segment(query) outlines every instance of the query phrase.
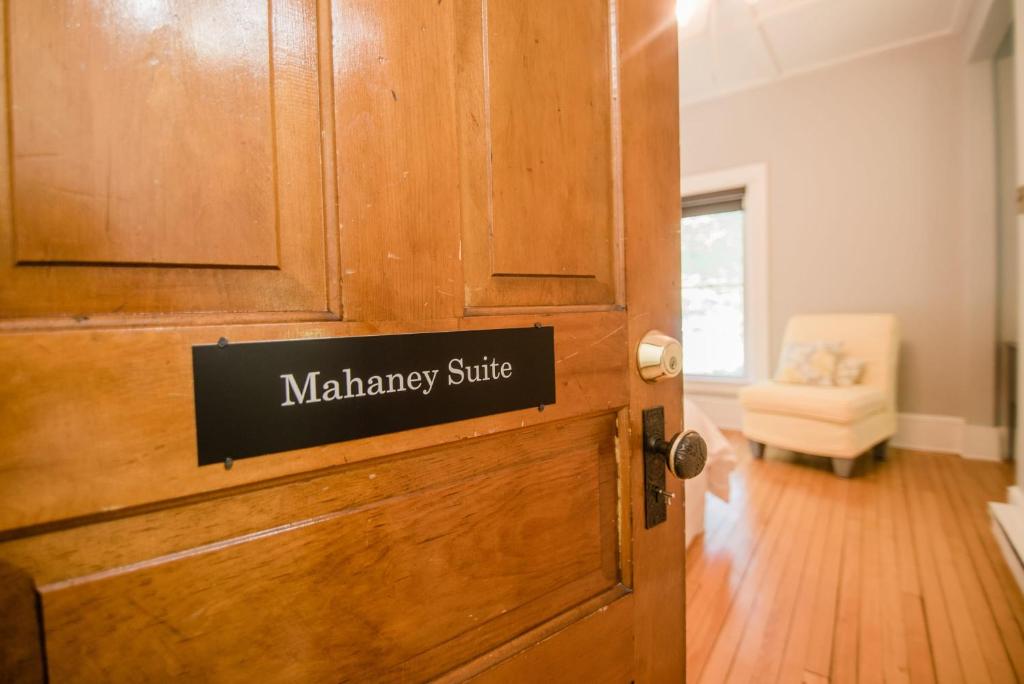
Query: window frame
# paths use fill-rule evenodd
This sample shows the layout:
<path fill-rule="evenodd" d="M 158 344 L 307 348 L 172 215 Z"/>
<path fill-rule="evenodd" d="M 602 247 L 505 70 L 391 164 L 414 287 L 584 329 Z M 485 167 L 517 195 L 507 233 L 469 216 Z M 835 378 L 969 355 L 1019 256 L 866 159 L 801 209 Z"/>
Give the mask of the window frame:
<path fill-rule="evenodd" d="M 681 198 L 689 196 L 740 188 L 744 189 L 744 324 L 745 376 L 739 378 L 690 375 L 684 375 L 684 391 L 702 394 L 735 395 L 742 386 L 767 378 L 770 370 L 769 352 L 767 208 L 767 169 L 765 164 L 753 164 L 706 173 L 685 175 L 681 179 Z"/>

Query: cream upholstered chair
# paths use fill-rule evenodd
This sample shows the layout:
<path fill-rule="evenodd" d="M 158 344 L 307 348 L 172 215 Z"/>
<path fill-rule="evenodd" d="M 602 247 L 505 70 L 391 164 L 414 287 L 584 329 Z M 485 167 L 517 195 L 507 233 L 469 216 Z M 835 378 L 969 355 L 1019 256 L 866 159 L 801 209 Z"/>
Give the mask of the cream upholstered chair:
<path fill-rule="evenodd" d="M 841 341 L 843 354 L 858 358 L 866 362 L 860 383 L 850 386 L 826 386 L 791 384 L 769 381 L 745 387 L 739 392 L 743 412 L 743 432 L 757 458 L 762 457 L 764 445 L 769 445 L 807 454 L 830 457 L 836 474 L 846 478 L 852 474 L 857 457 L 872 449 L 876 458 L 884 459 L 887 441 L 896 432 L 896 392 L 899 337 L 898 321 L 895 316 L 884 314 L 838 314 L 834 315 L 800 315 L 789 319 L 784 336 L 783 349 L 791 342 Z"/>

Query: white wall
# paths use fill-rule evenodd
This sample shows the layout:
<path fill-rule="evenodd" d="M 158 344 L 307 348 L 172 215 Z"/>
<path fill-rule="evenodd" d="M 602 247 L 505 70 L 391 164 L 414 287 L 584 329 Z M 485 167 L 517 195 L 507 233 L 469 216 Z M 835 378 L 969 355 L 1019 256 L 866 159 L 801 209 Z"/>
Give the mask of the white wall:
<path fill-rule="evenodd" d="M 904 341 L 901 360 L 900 411 L 957 416 L 972 424 L 992 425 L 994 418 L 995 315 L 995 167 L 991 68 L 966 64 L 961 44 L 952 37 L 918 43 L 681 109 L 683 173 L 691 174 L 761 162 L 768 165 L 771 353 L 774 359 L 785 322 L 793 313 L 894 311 L 901 320 Z"/>

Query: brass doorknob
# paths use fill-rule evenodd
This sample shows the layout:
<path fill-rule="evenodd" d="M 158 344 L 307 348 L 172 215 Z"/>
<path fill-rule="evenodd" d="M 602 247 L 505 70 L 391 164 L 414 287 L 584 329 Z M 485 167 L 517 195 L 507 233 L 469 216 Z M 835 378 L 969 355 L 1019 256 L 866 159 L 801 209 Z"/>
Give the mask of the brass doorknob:
<path fill-rule="evenodd" d="M 705 440 L 695 431 L 688 431 L 684 433 L 678 433 L 669 441 L 662 439 L 657 439 L 648 444 L 648 448 L 664 456 L 669 470 L 679 479 L 690 479 L 700 474 L 704 469 L 707 459 L 707 448 Z"/>

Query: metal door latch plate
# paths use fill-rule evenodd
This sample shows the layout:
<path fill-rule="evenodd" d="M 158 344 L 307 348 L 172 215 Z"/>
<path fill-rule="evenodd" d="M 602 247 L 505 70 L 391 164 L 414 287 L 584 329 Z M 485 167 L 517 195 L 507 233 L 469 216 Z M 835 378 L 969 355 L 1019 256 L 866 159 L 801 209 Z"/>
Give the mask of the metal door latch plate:
<path fill-rule="evenodd" d="M 645 499 L 645 529 L 649 529 L 666 521 L 668 501 L 664 494 L 666 485 L 666 469 L 664 457 L 647 446 L 664 439 L 664 409 L 660 406 L 642 411 L 643 428 Z"/>

